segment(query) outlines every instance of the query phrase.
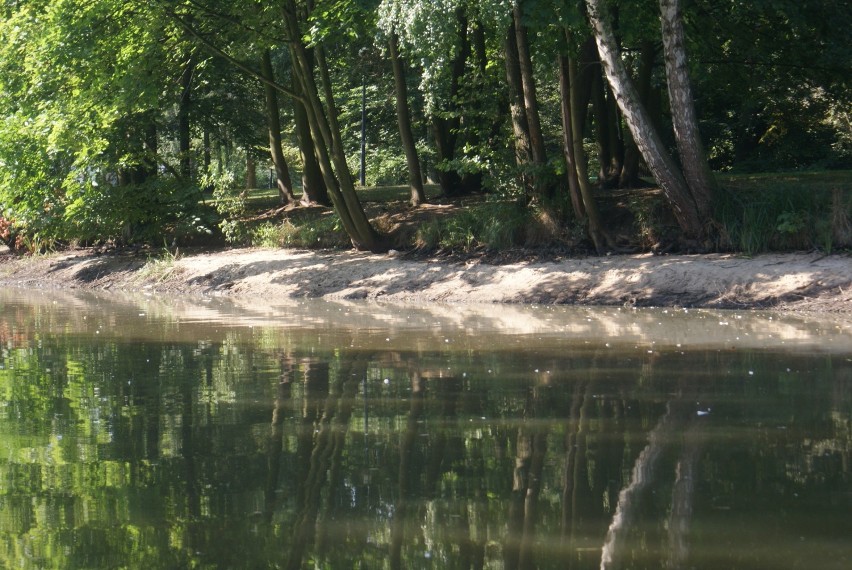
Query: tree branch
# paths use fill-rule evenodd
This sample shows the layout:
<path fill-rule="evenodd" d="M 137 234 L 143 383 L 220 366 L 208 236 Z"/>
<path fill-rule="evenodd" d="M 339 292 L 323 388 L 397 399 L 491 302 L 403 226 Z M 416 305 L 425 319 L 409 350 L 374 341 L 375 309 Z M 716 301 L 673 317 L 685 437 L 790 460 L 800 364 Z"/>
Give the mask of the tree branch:
<path fill-rule="evenodd" d="M 206 38 L 184 19 L 171 9 L 161 4 L 160 5 L 163 11 L 184 30 L 200 42 L 203 46 L 216 55 L 224 59 L 251 77 L 304 104 L 305 100 L 301 95 L 290 89 L 272 80 L 266 78 L 246 64 L 235 58 L 211 42 Z"/>

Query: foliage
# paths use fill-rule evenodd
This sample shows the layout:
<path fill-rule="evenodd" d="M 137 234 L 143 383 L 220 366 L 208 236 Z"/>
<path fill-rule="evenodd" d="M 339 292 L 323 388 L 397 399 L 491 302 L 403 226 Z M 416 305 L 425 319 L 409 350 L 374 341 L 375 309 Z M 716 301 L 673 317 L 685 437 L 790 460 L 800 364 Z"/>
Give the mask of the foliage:
<path fill-rule="evenodd" d="M 724 190 L 718 203 L 717 216 L 723 230 L 721 247 L 751 254 L 778 249 L 820 249 L 828 253 L 838 248 L 852 247 L 848 226 L 852 216 L 852 200 L 848 191 L 850 172 L 837 172 L 833 176 L 809 174 L 731 176 L 723 178 Z"/>
<path fill-rule="evenodd" d="M 710 144 L 711 162 L 716 169 L 753 172 L 807 168 L 849 168 L 852 158 L 848 142 L 852 133 L 847 113 L 852 104 L 849 85 L 852 56 L 843 46 L 848 43 L 847 31 L 852 23 L 852 16 L 843 2 L 741 1 L 731 0 L 726 2 L 699 2 L 692 24 L 693 52 L 701 65 L 694 72 L 704 133 Z"/>
<path fill-rule="evenodd" d="M 337 243 L 339 237 L 325 219 L 303 237 L 300 232 L 242 222 L 252 208 L 242 190 L 249 155 L 263 174 L 269 170 L 266 110 L 261 85 L 252 74 L 264 49 L 271 52 L 280 89 L 285 153 L 298 189 L 302 167 L 293 122 L 292 98 L 284 96 L 293 78 L 289 38 L 277 5 L 244 1 L 152 2 L 145 4 L 115 0 L 6 2 L 0 22 L 0 240 L 20 250 L 38 250 L 71 244 L 191 241 L 221 230 L 232 243 Z M 405 183 L 407 170 L 396 123 L 393 80 L 386 47 L 390 34 L 397 34 L 406 69 L 413 130 L 424 173 L 433 180 L 451 172 L 471 187 L 510 200 L 522 197 L 525 178 L 552 181 L 560 189 L 552 204 L 533 203 L 527 213 L 491 205 L 423 226 L 421 245 L 473 247 L 523 243 L 531 235 L 560 235 L 552 228 L 540 233 L 540 207 L 557 205 L 556 212 L 568 211 L 555 57 L 564 52 L 574 56 L 590 29 L 579 4 L 534 0 L 522 2 L 522 23 L 527 26 L 548 162 L 542 166 L 517 165 L 504 58 L 513 3 L 506 0 L 357 0 L 304 2 L 294 1 L 304 19 L 301 38 L 311 48 L 322 48 L 328 65 L 343 147 L 350 171 L 357 173 L 361 131 L 361 90 L 366 87 L 367 186 Z M 684 4 L 690 68 L 704 140 L 715 170 L 741 172 L 849 168 L 852 163 L 851 88 L 852 55 L 846 47 L 852 14 L 840 0 L 822 2 L 699 0 Z M 719 247 L 756 251 L 772 247 L 845 247 L 846 203 L 842 186 L 811 203 L 791 189 L 771 198 L 758 193 L 724 193 L 718 200 Z M 658 3 L 612 1 L 625 62 L 636 72 L 641 44 L 660 40 Z M 640 199 L 635 208 L 643 244 L 676 239 L 668 232 L 665 203 L 646 211 Z M 623 147 L 624 124 L 616 114 L 609 126 L 594 113 L 588 113 L 583 141 L 592 174 L 599 171 L 597 128 L 609 127 Z M 663 126 L 669 122 L 664 73 L 658 60 L 652 74 L 649 107 Z M 438 124 L 445 125 L 455 148 L 441 163 L 434 135 Z M 183 137 L 189 137 L 189 154 L 179 150 Z M 534 229 L 526 231 L 518 218 L 526 218 Z M 206 203 L 213 188 L 215 213 Z M 327 239 L 312 235 L 331 230 Z M 482 214 L 494 223 L 478 223 Z"/>
<path fill-rule="evenodd" d="M 536 235 L 535 226 L 539 223 L 533 212 L 514 201 L 495 200 L 480 205 L 467 208 L 455 215 L 425 223 L 417 232 L 416 245 L 419 249 L 430 251 L 435 249 L 469 251 L 480 248 L 495 250 L 524 246 L 532 236 Z"/>
<path fill-rule="evenodd" d="M 251 244 L 255 246 L 268 247 L 293 247 L 319 249 L 348 247 L 350 243 L 338 220 L 328 212 L 324 212 L 311 215 L 304 215 L 294 218 L 289 218 L 278 224 L 264 223 L 251 230 Z"/>

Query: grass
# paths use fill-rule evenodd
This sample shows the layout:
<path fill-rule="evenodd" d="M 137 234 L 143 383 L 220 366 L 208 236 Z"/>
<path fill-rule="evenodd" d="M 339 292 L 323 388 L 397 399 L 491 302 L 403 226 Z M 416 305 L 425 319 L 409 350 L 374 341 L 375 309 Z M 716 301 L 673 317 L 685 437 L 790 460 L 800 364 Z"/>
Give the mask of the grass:
<path fill-rule="evenodd" d="M 717 201 L 716 218 L 721 226 L 719 249 L 732 249 L 748 254 L 771 250 L 820 249 L 828 253 L 840 248 L 852 248 L 852 171 L 824 171 L 815 172 L 736 175 L 722 175 L 718 177 L 722 189 Z"/>
<path fill-rule="evenodd" d="M 180 258 L 180 254 L 177 248 L 173 252 L 165 245 L 159 256 L 153 256 L 149 255 L 144 266 L 139 271 L 139 278 L 146 281 L 151 280 L 159 282 L 165 281 L 175 269 L 175 263 Z"/>

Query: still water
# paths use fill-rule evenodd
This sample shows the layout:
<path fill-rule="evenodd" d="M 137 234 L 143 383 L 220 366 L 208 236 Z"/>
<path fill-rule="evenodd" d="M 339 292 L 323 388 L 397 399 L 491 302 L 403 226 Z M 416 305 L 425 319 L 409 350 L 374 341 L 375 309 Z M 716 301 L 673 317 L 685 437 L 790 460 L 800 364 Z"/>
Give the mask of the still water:
<path fill-rule="evenodd" d="M 713 311 L 385 305 L 338 302 L 246 303 L 210 299 L 182 300 L 0 290 L 0 568 L 555 568 L 852 569 L 852 328 L 848 319 Z"/>

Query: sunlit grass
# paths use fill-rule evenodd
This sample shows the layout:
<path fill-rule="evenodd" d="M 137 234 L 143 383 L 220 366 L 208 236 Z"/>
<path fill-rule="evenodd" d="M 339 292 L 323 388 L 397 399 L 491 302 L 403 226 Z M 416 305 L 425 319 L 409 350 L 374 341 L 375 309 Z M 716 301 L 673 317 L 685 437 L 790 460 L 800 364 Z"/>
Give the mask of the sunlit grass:
<path fill-rule="evenodd" d="M 149 255 L 146 262 L 138 273 L 139 278 L 144 281 L 154 281 L 161 282 L 166 280 L 175 270 L 176 261 L 180 258 L 180 252 L 176 247 L 174 251 L 165 246 L 159 255 Z"/>

